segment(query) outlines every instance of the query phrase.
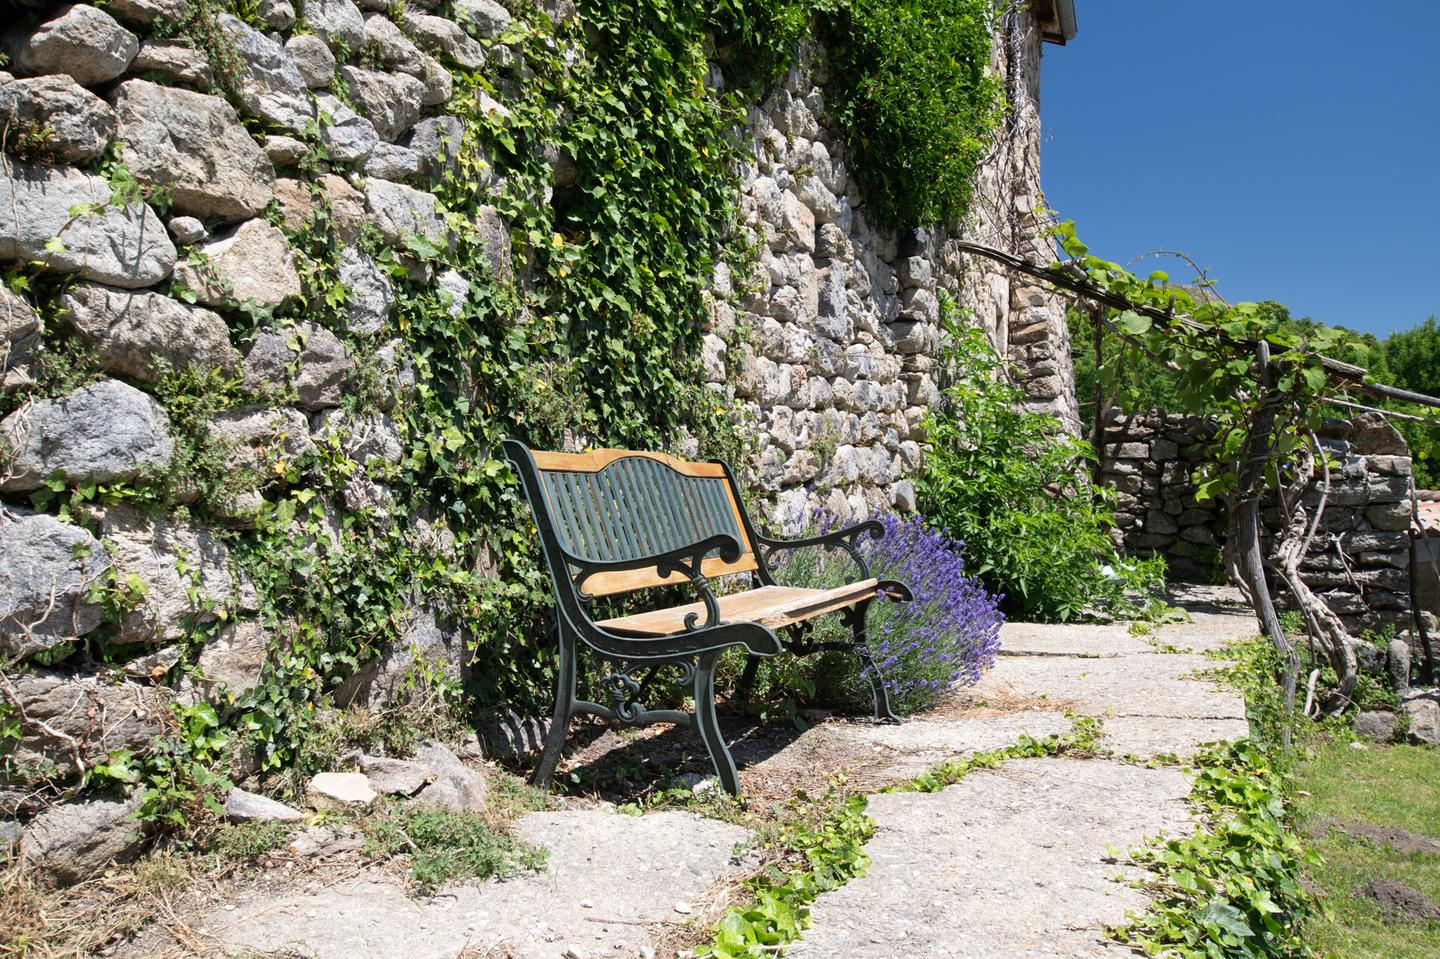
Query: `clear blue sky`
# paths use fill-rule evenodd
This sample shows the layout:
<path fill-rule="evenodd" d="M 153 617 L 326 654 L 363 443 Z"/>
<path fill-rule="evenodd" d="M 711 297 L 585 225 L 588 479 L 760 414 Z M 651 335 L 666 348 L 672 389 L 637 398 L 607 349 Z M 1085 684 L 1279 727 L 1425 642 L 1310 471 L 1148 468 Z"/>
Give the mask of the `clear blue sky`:
<path fill-rule="evenodd" d="M 1207 268 L 1228 300 L 1278 299 L 1298 315 L 1383 335 L 1440 314 L 1440 11 L 1434 0 L 1378 0 L 1368 3 L 1327 0 L 1077 0 L 1079 35 L 1065 47 L 1046 45 L 1042 72 L 1043 182 L 1050 205 L 1076 225 L 1094 254 L 1122 262 L 1158 248 L 1183 250 Z M 1179 261 L 1144 261 L 1131 268 L 1164 269 L 1176 280 L 1189 279 Z"/>

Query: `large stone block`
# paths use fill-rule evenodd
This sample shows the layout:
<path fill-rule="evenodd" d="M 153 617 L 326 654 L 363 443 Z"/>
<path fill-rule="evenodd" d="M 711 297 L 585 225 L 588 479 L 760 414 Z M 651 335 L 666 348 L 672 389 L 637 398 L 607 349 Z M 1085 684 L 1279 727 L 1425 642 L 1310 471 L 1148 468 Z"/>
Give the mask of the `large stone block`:
<path fill-rule="evenodd" d="M 187 305 L 160 294 L 122 290 L 91 284 L 76 284 L 59 298 L 60 317 L 71 325 L 83 341 L 94 351 L 105 371 L 152 383 L 165 371 L 207 366 L 233 372 L 239 365 L 239 356 L 230 343 L 228 327 L 220 316 L 207 309 Z"/>
<path fill-rule="evenodd" d="M 441 17 L 426 14 L 410 13 L 404 19 L 403 29 L 423 47 L 439 51 L 464 69 L 474 70 L 484 65 L 485 59 L 484 49 L 455 22 Z"/>
<path fill-rule="evenodd" d="M 276 307 L 302 292 L 301 282 L 295 264 L 296 257 L 283 232 L 261 219 L 252 219 L 196 248 L 206 256 L 202 266 L 183 261 L 175 270 L 175 279 L 195 291 L 199 302 L 209 306 L 221 306 L 230 297 L 242 301 L 251 301 L 263 307 Z"/>
<path fill-rule="evenodd" d="M 28 75 L 67 74 L 80 84 L 91 85 L 105 82 L 121 75 L 131 63 L 139 48 L 139 39 L 105 12 L 87 4 L 74 4 L 62 8 L 58 15 L 41 24 L 32 34 L 7 36 L 5 47 L 17 71 Z"/>
<path fill-rule="evenodd" d="M 86 601 L 92 587 L 111 565 L 103 546 L 87 531 L 44 514 L 14 516 L 0 510 L 0 648 L 8 661 L 17 661 L 88 633 L 101 623 L 103 612 L 100 606 Z"/>
<path fill-rule="evenodd" d="M 346 290 L 346 303 L 347 331 L 363 335 L 377 335 L 384 327 L 395 299 L 389 280 L 370 257 L 357 247 L 349 246 L 342 250 L 338 277 Z"/>
<path fill-rule="evenodd" d="M 38 314 L 23 297 L 0 283 L 0 392 L 9 392 L 29 382 L 30 376 L 28 368 L 30 352 L 39 340 L 40 322 Z"/>
<path fill-rule="evenodd" d="M 285 52 L 293 61 L 306 85 L 312 89 L 327 88 L 333 83 L 337 61 L 324 41 L 312 34 L 297 34 L 286 40 L 284 47 Z"/>
<path fill-rule="evenodd" d="M 204 53 L 182 43 L 148 40 L 141 44 L 140 50 L 131 65 L 131 73 L 140 75 L 157 74 L 177 84 L 208 88 L 214 84 L 213 70 Z"/>
<path fill-rule="evenodd" d="M 365 49 L 369 57 L 388 70 L 396 71 L 420 78 L 425 75 L 425 55 L 390 19 L 381 14 L 374 13 L 364 16 Z"/>
<path fill-rule="evenodd" d="M 43 148 L 58 159 L 77 164 L 87 163 L 102 155 L 115 135 L 116 121 L 114 113 L 104 101 L 65 75 L 54 75 L 25 79 L 16 79 L 0 71 L 0 125 L 13 137 L 26 128 L 48 131 Z"/>
<path fill-rule="evenodd" d="M 293 387 L 297 393 L 301 408 L 314 411 L 339 405 L 346 384 L 354 365 L 344 346 L 332 332 L 314 324 L 305 323 L 291 329 L 267 332 L 258 337 L 246 356 L 246 389 L 280 391 Z"/>
<path fill-rule="evenodd" d="M 438 246 L 448 245 L 448 231 L 444 220 L 443 209 L 433 194 L 400 184 L 376 179 L 366 185 L 366 206 L 382 236 L 390 243 L 402 247 L 410 236 L 419 236 Z"/>
<path fill-rule="evenodd" d="M 210 703 L 219 702 L 224 697 L 232 700 L 256 688 L 259 684 L 267 657 L 269 637 L 263 626 L 253 619 L 229 624 L 217 637 L 206 644 L 196 662 L 198 672 L 197 689 Z"/>
<path fill-rule="evenodd" d="M 512 19 L 508 10 L 495 0 L 456 0 L 453 5 L 455 18 L 462 23 L 467 23 L 482 37 L 493 37 L 503 32 L 511 25 Z"/>
<path fill-rule="evenodd" d="M 383 72 L 345 65 L 339 68 L 339 74 L 346 81 L 353 102 L 361 114 L 371 121 L 380 138 L 387 142 L 394 142 L 420 119 L 425 91 L 424 83 L 414 77 L 403 74 Z"/>
<path fill-rule="evenodd" d="M 1412 511 L 1408 502 L 1396 502 L 1370 506 L 1365 511 L 1366 518 L 1376 530 L 1387 531 L 1401 531 L 1410 529 L 1412 521 Z"/>
<path fill-rule="evenodd" d="M 57 472 L 68 483 L 133 480 L 149 469 L 162 469 L 169 465 L 174 451 L 167 414 L 151 396 L 114 379 L 80 388 L 63 397 L 38 401 L 14 412 L 0 422 L 0 442 L 8 445 L 14 456 L 8 467 L 0 471 L 0 492 L 21 492 L 40 488 L 47 477 Z"/>
<path fill-rule="evenodd" d="M 207 527 L 166 516 L 149 517 L 134 507 L 118 506 L 105 510 L 99 530 L 118 573 L 136 576 L 147 585 L 143 595 L 123 615 L 114 641 L 124 643 L 172 643 L 184 638 L 198 624 L 214 621 L 226 610 L 253 608 L 256 601 L 252 586 L 233 568 L 228 549 Z"/>
<path fill-rule="evenodd" d="M 327 94 L 317 97 L 316 102 L 321 122 L 321 139 L 332 159 L 342 163 L 350 163 L 362 160 L 369 156 L 381 142 L 379 134 L 371 121 L 357 113 L 336 97 Z"/>
<path fill-rule="evenodd" d="M 26 826 L 21 844 L 24 856 L 37 873 L 61 885 L 73 884 L 99 875 L 110 862 L 127 858 L 138 850 L 144 839 L 143 826 L 135 817 L 142 804 L 143 795 L 138 791 L 128 799 L 94 798 L 70 802 L 47 809 Z"/>
<path fill-rule="evenodd" d="M 315 107 L 309 95 L 306 81 L 299 68 L 279 43 L 228 13 L 219 15 L 217 22 L 230 39 L 241 64 L 241 72 L 237 78 L 241 102 L 246 110 L 256 116 L 298 133 L 303 133 L 306 127 L 315 117 Z"/>
<path fill-rule="evenodd" d="M 360 50 L 366 39 L 365 21 L 358 7 L 350 0 L 303 0 L 299 12 L 308 26 L 332 48 L 353 53 Z"/>
<path fill-rule="evenodd" d="M 171 716 L 172 693 L 168 688 L 105 680 L 94 677 L 71 677 L 54 671 L 42 670 L 12 676 L 2 697 L 12 699 L 17 711 L 21 734 L 12 754 L 18 763 L 48 769 L 61 779 L 81 774 L 81 763 L 86 769 L 116 750 L 126 749 L 138 757 L 150 753 L 154 739 L 164 731 Z"/>
<path fill-rule="evenodd" d="M 112 95 L 123 143 L 122 157 L 140 180 L 169 188 L 176 210 L 202 218 L 235 221 L 251 218 L 265 208 L 272 198 L 275 174 L 270 160 L 250 136 L 232 107 L 223 98 L 132 79 L 120 85 Z"/>
<path fill-rule="evenodd" d="M 307 417 L 298 410 L 287 408 L 271 409 L 252 407 L 218 414 L 209 420 L 208 427 L 211 438 L 224 445 L 227 451 L 226 467 L 232 471 L 251 470 L 264 474 L 281 464 L 294 460 L 314 448 Z"/>
<path fill-rule="evenodd" d="M 136 288 L 155 284 L 169 276 L 176 259 L 175 248 L 158 216 L 144 203 L 137 202 L 121 207 L 110 207 L 112 192 L 107 179 L 72 168 L 30 164 L 8 158 L 0 169 L 0 260 L 36 260 L 50 269 L 119 287 Z"/>
<path fill-rule="evenodd" d="M 177 24 L 188 10 L 190 0 L 110 0 L 106 5 L 106 10 L 121 21 L 143 27 L 149 27 L 161 18 Z"/>

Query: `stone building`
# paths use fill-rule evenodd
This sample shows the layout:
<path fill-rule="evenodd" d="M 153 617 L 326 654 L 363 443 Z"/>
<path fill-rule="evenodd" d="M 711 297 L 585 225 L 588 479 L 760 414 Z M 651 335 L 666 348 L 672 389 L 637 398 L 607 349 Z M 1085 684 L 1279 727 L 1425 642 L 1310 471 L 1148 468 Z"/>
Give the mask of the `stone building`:
<path fill-rule="evenodd" d="M 742 411 L 758 425 L 757 486 L 774 497 L 773 519 L 789 530 L 802 525 L 816 506 L 842 516 L 867 516 L 879 510 L 915 508 L 911 476 L 921 461 L 920 419 L 939 401 L 939 290 L 986 328 L 995 348 L 1009 357 L 1032 408 L 1054 415 L 1072 432 L 1080 430 L 1063 299 L 1037 284 L 955 248 L 957 237 L 983 242 L 1048 264 L 1056 256 L 1044 232 L 1040 181 L 1040 67 L 1045 43 L 1064 43 L 1076 34 L 1072 2 L 1018 5 L 1007 17 L 993 44 L 992 69 L 1003 78 L 1010 112 L 978 174 L 971 215 L 962 223 L 932 225 L 903 235 L 870 224 L 859 189 L 847 172 L 845 146 L 829 129 L 823 93 L 825 50 L 808 46 L 777 92 L 749 112 L 754 158 L 745 178 L 747 221 L 765 240 L 757 291 L 735 307 L 717 301 L 706 347 L 707 380 L 742 401 Z M 721 271 L 714 286 L 723 293 L 736 281 Z"/>

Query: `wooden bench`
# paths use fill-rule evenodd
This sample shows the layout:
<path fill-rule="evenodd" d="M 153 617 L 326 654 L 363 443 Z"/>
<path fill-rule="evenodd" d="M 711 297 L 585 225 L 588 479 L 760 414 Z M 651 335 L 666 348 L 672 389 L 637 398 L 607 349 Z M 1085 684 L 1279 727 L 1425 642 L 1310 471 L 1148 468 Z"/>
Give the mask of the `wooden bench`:
<path fill-rule="evenodd" d="M 851 649 L 861 660 L 873 692 L 875 717 L 895 722 L 884 687 L 865 646 L 865 618 L 870 602 L 878 596 L 909 601 L 911 592 L 901 583 L 874 579 L 855 541 L 862 535 L 880 538 L 884 528 L 874 520 L 808 539 L 778 540 L 759 534 L 750 520 L 731 469 L 722 462 L 688 462 L 660 453 L 604 449 L 578 454 L 533 451 L 517 440 L 506 440 L 505 454 L 517 471 L 533 513 L 553 587 L 560 665 L 553 723 L 531 782 L 542 787 L 550 784 L 573 715 L 586 713 L 626 727 L 661 722 L 693 726 L 699 730 L 722 786 L 733 795 L 741 791 L 735 766 L 715 714 L 714 673 L 722 651 L 739 645 L 749 653 L 740 688 L 748 690 L 760 659 L 788 650 L 799 655 L 837 648 Z M 857 580 L 834 589 L 810 589 L 776 583 L 774 557 L 783 551 L 810 547 L 845 551 L 857 566 Z M 699 597 L 693 603 L 596 621 L 590 613 L 594 598 L 659 586 L 685 586 Z M 695 713 L 646 709 L 640 698 L 655 667 L 677 664 L 694 697 Z M 577 699 L 577 658 L 582 646 L 609 669 L 601 683 L 611 701 L 608 706 Z M 805 624 L 825 613 L 841 613 L 852 637 L 845 643 L 816 642 Z M 708 580 L 728 574 L 745 574 L 753 589 L 716 597 Z M 643 683 L 636 675 L 651 670 Z"/>

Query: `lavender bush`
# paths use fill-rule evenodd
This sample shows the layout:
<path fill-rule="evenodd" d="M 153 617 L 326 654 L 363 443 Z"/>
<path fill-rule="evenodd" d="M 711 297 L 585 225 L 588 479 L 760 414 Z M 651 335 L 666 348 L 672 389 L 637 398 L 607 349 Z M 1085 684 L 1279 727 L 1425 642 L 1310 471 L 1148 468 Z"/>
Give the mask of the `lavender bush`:
<path fill-rule="evenodd" d="M 921 517 L 901 518 L 889 515 L 880 518 L 886 533 L 880 540 L 862 539 L 859 545 L 876 578 L 904 581 L 915 594 L 911 603 L 876 600 L 868 617 L 870 649 L 896 712 L 909 713 L 931 706 L 954 686 L 973 684 L 992 663 L 999 647 L 1000 601 L 966 573 L 961 543 L 946 534 L 929 528 Z M 842 651 L 801 660 L 786 656 L 770 661 L 771 677 L 762 693 L 771 701 L 788 696 L 803 705 L 812 702 L 867 710 L 871 702 L 868 681 L 861 674 L 858 656 Z M 776 578 L 789 585 L 821 588 L 842 583 L 856 575 L 853 563 L 844 552 L 806 549 L 785 553 Z M 838 617 L 830 616 L 816 624 L 824 639 L 848 638 Z M 817 515 L 814 527 L 822 533 L 840 524 L 831 516 Z"/>

